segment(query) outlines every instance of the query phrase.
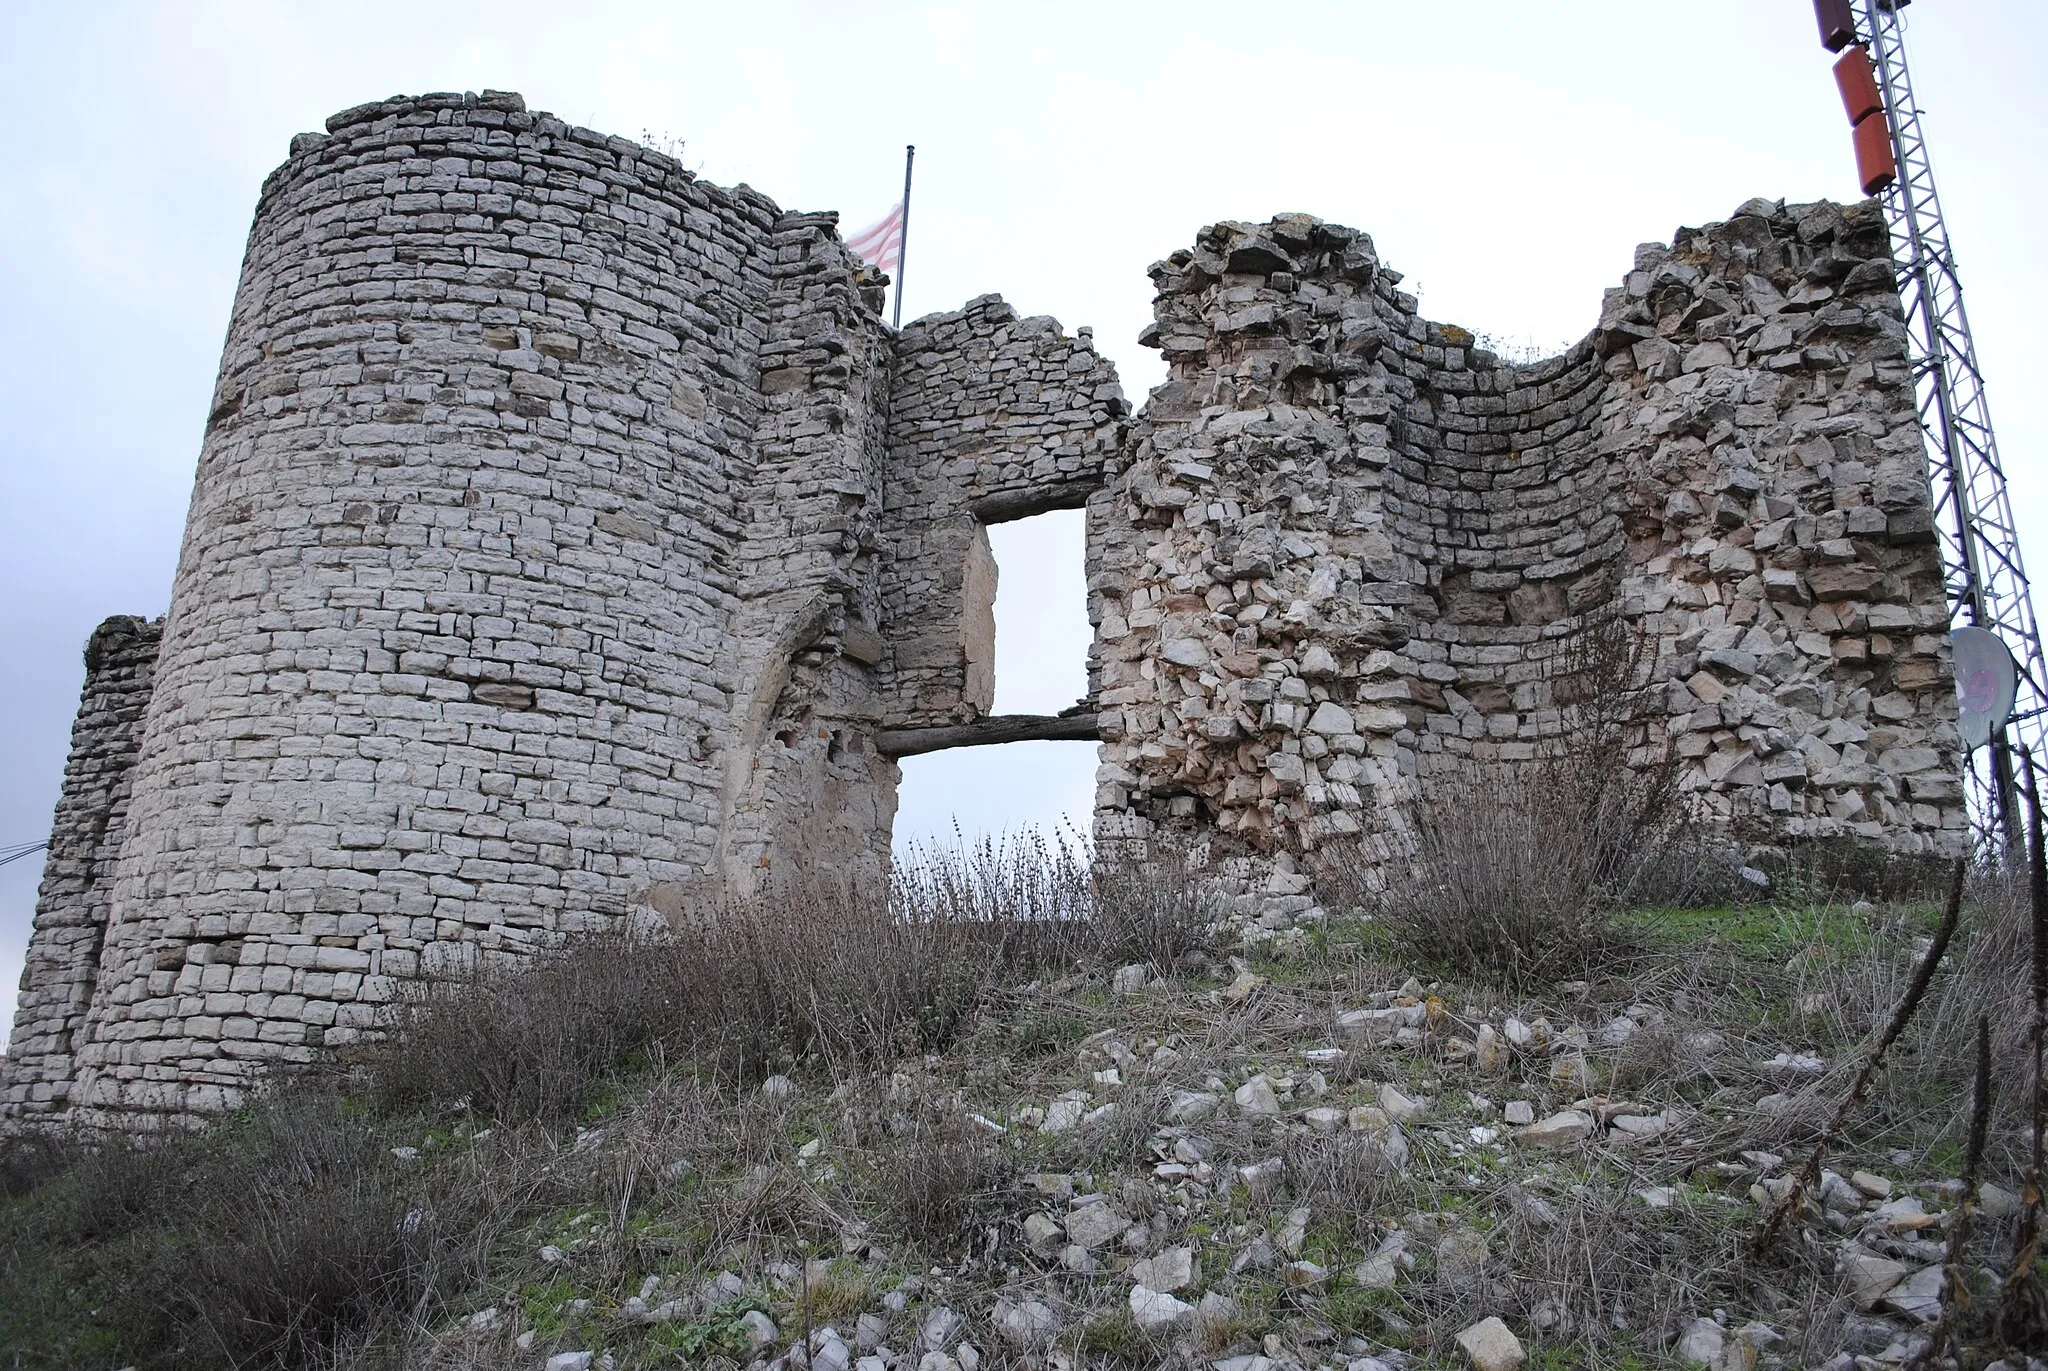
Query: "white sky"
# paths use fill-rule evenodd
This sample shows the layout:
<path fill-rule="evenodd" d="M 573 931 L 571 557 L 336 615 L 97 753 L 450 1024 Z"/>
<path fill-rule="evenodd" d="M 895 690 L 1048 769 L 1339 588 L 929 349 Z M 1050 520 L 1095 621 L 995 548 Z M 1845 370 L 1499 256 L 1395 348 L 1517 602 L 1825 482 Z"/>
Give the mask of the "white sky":
<path fill-rule="evenodd" d="M 1370 0 L 1310 5 L 1211 3 L 858 4 L 351 4 L 0 5 L 0 85 L 14 132 L 0 174 L 0 845 L 46 836 L 91 627 L 110 612 L 162 613 L 245 234 L 262 177 L 283 158 L 289 138 L 339 109 L 393 93 L 490 88 L 520 90 L 531 105 L 610 133 L 683 141 L 683 160 L 720 183 L 749 182 L 789 208 L 839 208 L 857 229 L 894 203 L 905 142 L 919 145 L 906 317 L 997 290 L 1024 311 L 1093 327 L 1136 401 L 1161 377 L 1156 357 L 1132 342 L 1150 314 L 1145 268 L 1215 220 L 1301 210 L 1369 230 L 1433 317 L 1513 340 L 1553 346 L 1585 333 L 1637 244 L 1721 216 L 1750 196 L 1854 197 L 1849 138 L 1806 0 Z M 2040 383 L 2048 131 L 2043 105 L 2048 9 L 2036 0 L 1922 0 L 1909 11 L 1914 68 L 2031 564 L 2048 569 Z M 998 532 L 1000 707 L 1057 709 L 1078 694 L 1078 530 Z M 907 769 L 905 829 L 980 828 L 1087 808 L 1089 746 L 1042 744 L 913 760 Z M 0 869 L 0 986 L 15 984 L 38 876 L 33 859 Z M 1019 645 L 1012 635 L 1063 610 L 1067 627 Z"/>

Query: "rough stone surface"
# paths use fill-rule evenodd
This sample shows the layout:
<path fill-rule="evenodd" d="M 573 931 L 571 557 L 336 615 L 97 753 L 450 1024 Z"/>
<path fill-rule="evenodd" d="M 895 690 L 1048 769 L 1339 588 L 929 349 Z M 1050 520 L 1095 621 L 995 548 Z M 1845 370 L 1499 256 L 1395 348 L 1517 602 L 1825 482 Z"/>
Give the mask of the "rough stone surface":
<path fill-rule="evenodd" d="M 0 1110 L 22 1117 L 62 1114 L 68 1107 L 77 1051 L 86 1038 L 111 903 L 115 865 L 126 835 L 131 781 L 163 625 L 129 617 L 107 619 L 93 634 L 85 651 L 86 678 L 43 871 L 18 1004 L 0 1080 Z"/>
<path fill-rule="evenodd" d="M 89 670 L 0 1094 L 4 1115 L 124 1126 L 204 1119 L 242 1099 L 255 1078 L 373 1034 L 401 984 L 754 896 L 801 864 L 870 884 L 885 873 L 899 772 L 884 733 L 974 725 L 993 703 L 991 524 L 1062 507 L 1086 509 L 1097 840 L 1112 857 L 1167 836 L 1194 841 L 1222 893 L 1267 920 L 1314 916 L 1295 858 L 1332 841 L 1360 844 L 1383 880 L 1401 869 L 1416 778 L 1452 763 L 1515 764 L 1560 734 L 1571 706 L 1558 665 L 1588 621 L 1618 614 L 1653 650 L 1656 690 L 1643 741 L 1675 750 L 1702 816 L 1749 838 L 1849 837 L 1905 852 L 1957 850 L 1965 831 L 1943 600 L 1893 267 L 1877 206 L 1748 204 L 1734 217 L 1643 248 L 1587 338 L 1553 359 L 1507 365 L 1458 328 L 1425 321 L 1364 234 L 1301 215 L 1213 226 L 1152 270 L 1167 379 L 1135 417 L 1092 340 L 987 296 L 892 331 L 880 315 L 884 281 L 847 253 L 832 215 L 784 211 L 753 189 L 711 187 L 665 156 L 486 93 L 399 98 L 350 109 L 296 140 L 257 205 L 165 623 L 109 620 Z"/>
<path fill-rule="evenodd" d="M 1476 1371 L 1517 1371 L 1527 1358 L 1519 1339 L 1499 1317 L 1490 1317 L 1457 1333 L 1456 1341 L 1466 1353 Z"/>

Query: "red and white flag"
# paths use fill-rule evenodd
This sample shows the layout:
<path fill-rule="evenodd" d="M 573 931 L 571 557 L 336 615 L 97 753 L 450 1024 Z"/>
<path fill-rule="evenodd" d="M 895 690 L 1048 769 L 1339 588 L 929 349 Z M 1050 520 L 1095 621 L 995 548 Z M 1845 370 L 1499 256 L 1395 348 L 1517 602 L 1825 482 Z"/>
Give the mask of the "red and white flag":
<path fill-rule="evenodd" d="M 846 246 L 870 266 L 880 271 L 895 272 L 901 265 L 905 206 L 900 200 L 883 219 L 846 239 Z"/>

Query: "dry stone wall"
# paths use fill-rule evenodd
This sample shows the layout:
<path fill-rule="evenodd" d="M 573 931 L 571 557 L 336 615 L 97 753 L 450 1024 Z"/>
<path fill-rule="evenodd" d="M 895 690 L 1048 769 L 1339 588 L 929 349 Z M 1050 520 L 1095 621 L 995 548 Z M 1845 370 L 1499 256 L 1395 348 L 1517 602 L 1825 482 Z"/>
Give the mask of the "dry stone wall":
<path fill-rule="evenodd" d="M 402 984 L 751 897 L 794 871 L 872 887 L 886 874 L 902 739 L 925 729 L 970 734 L 993 702 L 993 522 L 1085 507 L 1092 649 L 1087 714 L 1102 738 L 1095 831 L 1107 848 L 1183 834 L 1281 916 L 1310 901 L 1292 858 L 1342 839 L 1399 872 L 1415 778 L 1434 767 L 1525 759 L 1562 725 L 1556 660 L 1591 617 L 1621 615 L 1655 652 L 1656 711 L 1641 724 L 1681 754 L 1704 815 L 1772 839 L 1842 833 L 1908 851 L 1954 848 L 1963 822 L 1940 583 L 1897 299 L 1876 207 L 1747 205 L 1732 219 L 1644 249 L 1588 339 L 1546 362 L 1505 365 L 1458 328 L 1426 322 L 1363 234 L 1303 216 L 1213 227 L 1152 271 L 1168 380 L 1135 417 L 1094 342 L 986 296 L 895 331 L 882 322 L 883 281 L 846 252 L 832 215 L 786 212 L 751 189 L 710 187 L 665 157 L 486 93 L 393 99 L 346 112 L 297 140 L 258 203 L 166 622 L 112 621 L 96 635 L 0 1100 L 7 1117 L 118 1126 L 201 1119 L 233 1104 L 261 1077 L 371 1034 Z"/>
<path fill-rule="evenodd" d="M 78 1048 L 88 1034 L 103 940 L 107 929 L 116 861 L 127 832 L 131 782 L 158 652 L 162 623 L 121 615 L 106 621 L 92 635 L 84 652 L 86 677 L 44 865 L 22 983 L 0 1082 L 0 1113 L 19 1117 L 60 1116 L 68 1107 Z"/>
<path fill-rule="evenodd" d="M 1729 220 L 1644 249 L 1592 335 L 1556 358 L 1515 367 L 1477 348 L 1466 330 L 1424 321 L 1362 235 L 1301 216 L 1205 229 L 1194 248 L 1155 266 L 1156 322 L 1147 334 L 1172 369 L 1143 412 L 1100 539 L 1115 550 L 1097 607 L 1104 751 L 1097 832 L 1135 839 L 1172 827 L 1231 836 L 1240 852 L 1296 852 L 1336 839 L 1360 842 L 1391 867 L 1403 852 L 1402 804 L 1418 775 L 1454 760 L 1525 761 L 1562 728 L 1561 658 L 1592 618 L 1616 614 L 1643 634 L 1662 691 L 1644 741 L 1674 749 L 1703 814 L 1759 839 L 1850 836 L 1910 851 L 1956 851 L 1966 831 L 1940 572 L 1888 240 L 1876 207 L 1751 202 Z"/>
<path fill-rule="evenodd" d="M 882 580 L 885 614 L 903 629 L 886 647 L 890 726 L 934 725 L 972 720 L 990 709 L 994 676 L 976 666 L 992 661 L 994 562 L 988 555 L 985 526 L 1053 510 L 1084 507 L 1113 469 L 1127 407 L 1113 367 L 1095 351 L 1089 329 L 1067 338 L 1049 317 L 1022 318 L 998 297 L 984 295 L 957 312 L 927 317 L 906 327 L 898 345 L 900 361 L 891 396 L 885 529 L 890 554 Z"/>

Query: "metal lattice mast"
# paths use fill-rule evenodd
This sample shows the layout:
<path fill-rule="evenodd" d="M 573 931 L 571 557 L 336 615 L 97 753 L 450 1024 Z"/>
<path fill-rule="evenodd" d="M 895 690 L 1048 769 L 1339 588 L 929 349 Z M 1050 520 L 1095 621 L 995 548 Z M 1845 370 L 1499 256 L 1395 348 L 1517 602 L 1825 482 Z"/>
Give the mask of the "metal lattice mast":
<path fill-rule="evenodd" d="M 1952 625 L 1971 624 L 1997 634 L 2013 654 L 2019 677 L 2012 725 L 1972 759 L 1973 802 L 1988 829 L 2003 829 L 2011 842 L 2018 832 L 2010 751 L 2002 742 L 2030 745 L 2037 757 L 2048 709 L 2048 675 L 2019 546 L 2018 535 L 1962 297 L 1962 292 L 1908 70 L 1899 0 L 1861 0 L 1867 39 L 1889 121 L 1897 172 L 1885 198 L 1913 352 L 1919 418 L 1929 446 L 1928 468 Z"/>

